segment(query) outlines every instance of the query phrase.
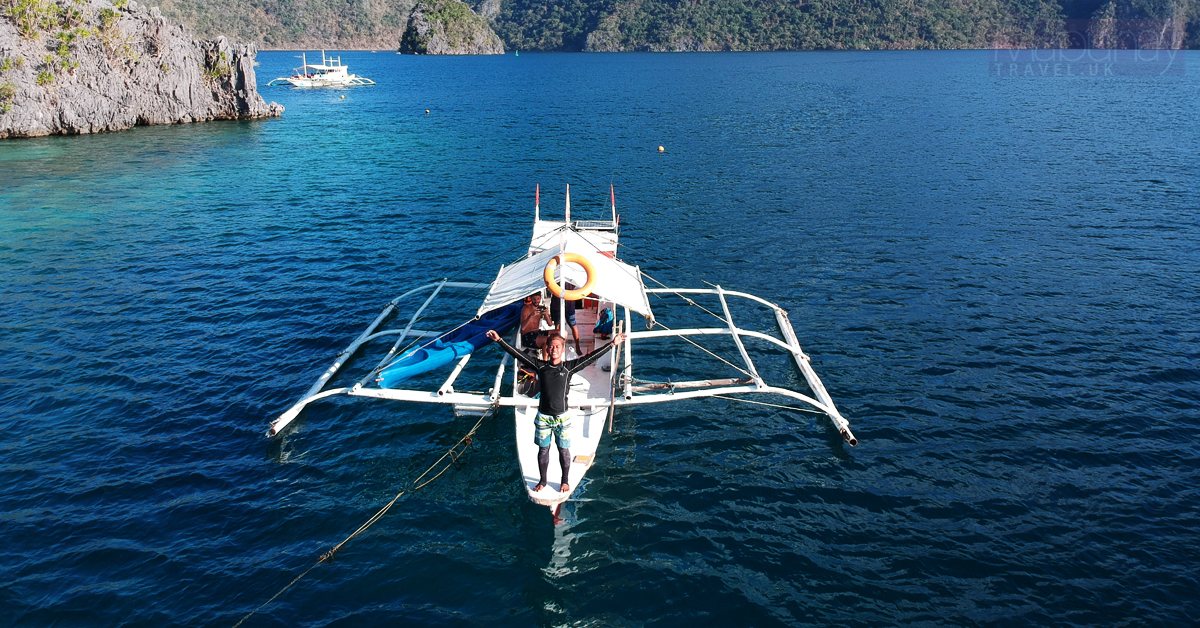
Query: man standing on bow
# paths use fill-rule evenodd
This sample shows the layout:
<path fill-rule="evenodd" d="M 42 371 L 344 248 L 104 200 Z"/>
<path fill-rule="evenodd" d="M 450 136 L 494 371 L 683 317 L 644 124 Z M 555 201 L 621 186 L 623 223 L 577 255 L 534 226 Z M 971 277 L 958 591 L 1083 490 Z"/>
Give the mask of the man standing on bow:
<path fill-rule="evenodd" d="M 580 371 L 606 353 L 612 346 L 620 346 L 626 338 L 625 334 L 616 334 L 612 340 L 583 357 L 572 360 L 563 360 L 566 340 L 560 335 L 551 336 L 545 347 L 549 360 L 534 359 L 517 350 L 507 343 L 492 329 L 487 332 L 488 338 L 499 343 L 502 348 L 520 362 L 536 371 L 540 384 L 541 393 L 538 410 L 535 420 L 535 444 L 539 447 L 538 458 L 540 481 L 534 488 L 535 493 L 546 487 L 551 435 L 555 440 L 558 448 L 562 477 L 560 492 L 570 493 L 569 472 L 571 459 L 569 433 L 571 419 L 567 399 L 572 374 Z"/>

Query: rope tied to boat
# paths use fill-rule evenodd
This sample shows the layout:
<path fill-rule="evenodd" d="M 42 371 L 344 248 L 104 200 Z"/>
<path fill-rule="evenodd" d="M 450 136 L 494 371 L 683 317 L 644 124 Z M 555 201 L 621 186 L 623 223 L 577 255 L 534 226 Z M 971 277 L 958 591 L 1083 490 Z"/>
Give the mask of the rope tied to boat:
<path fill-rule="evenodd" d="M 451 459 L 451 463 L 456 470 L 461 470 L 466 467 L 465 463 L 460 463 L 459 459 L 466 453 L 467 449 L 474 449 L 474 442 L 469 433 L 464 438 L 462 451 L 455 454 Z"/>
<path fill-rule="evenodd" d="M 701 305 L 691 298 L 679 292 L 672 290 L 671 294 L 675 295 L 687 303 L 707 313 L 723 323 L 728 324 L 728 322 L 721 316 Z M 643 270 L 642 275 L 666 289 L 670 290 L 670 287 L 658 279 L 651 276 Z M 655 296 L 662 297 L 657 294 Z"/>
<path fill-rule="evenodd" d="M 749 371 L 736 365 L 685 336 L 681 335 L 677 337 L 687 342 L 704 352 L 729 366 L 734 369 L 748 376 L 753 376 Z M 674 331 L 673 329 L 660 323 L 664 328 L 670 331 Z"/>
<path fill-rule="evenodd" d="M 813 414 L 825 415 L 825 412 L 800 407 L 783 405 L 745 399 L 722 395 L 713 395 L 714 398 L 769 407 Z"/>
<path fill-rule="evenodd" d="M 469 430 L 436 461 L 403 489 L 398 492 L 391 500 L 351 534 L 319 557 L 317 561 L 302 572 L 265 602 L 242 617 L 232 628 L 237 628 L 252 616 L 273 602 L 319 565 L 332 562 L 337 553 L 349 542 L 364 532 L 381 519 L 401 498 L 425 487 L 442 476 L 451 468 L 461 470 L 465 465 L 459 462 L 468 449 L 474 449 L 474 436 L 487 420 L 497 416 L 498 404 L 490 407 Z M 440 470 L 425 479 L 440 466 Z"/>

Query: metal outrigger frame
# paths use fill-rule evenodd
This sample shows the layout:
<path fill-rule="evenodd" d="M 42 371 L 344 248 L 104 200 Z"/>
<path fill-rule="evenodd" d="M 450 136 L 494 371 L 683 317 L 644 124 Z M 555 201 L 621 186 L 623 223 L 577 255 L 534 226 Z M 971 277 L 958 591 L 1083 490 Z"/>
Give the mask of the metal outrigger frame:
<path fill-rule="evenodd" d="M 697 289 L 647 288 L 647 294 L 715 295 L 721 303 L 725 327 L 716 327 L 652 330 L 631 332 L 624 348 L 625 364 L 620 376 L 621 397 L 613 400 L 614 406 L 628 406 L 725 395 L 753 393 L 777 394 L 805 403 L 828 415 L 846 442 L 852 446 L 858 443 L 850 428 L 849 422 L 838 410 L 823 384 L 811 366 L 811 358 L 803 352 L 787 312 L 782 307 L 751 294 L 726 290 L 718 285 L 713 288 Z M 749 378 L 671 382 L 669 386 L 658 384 L 639 386 L 633 384 L 633 343 L 655 339 L 705 335 L 731 336 L 746 367 Z M 789 389 L 767 384 L 759 373 L 744 344 L 743 337 L 764 341 L 787 351 L 816 398 Z M 768 307 L 773 311 L 781 338 L 755 331 L 739 328 L 734 322 L 728 304 L 728 297 L 744 298 Z M 631 313 L 624 310 L 625 329 L 631 329 Z"/>
<path fill-rule="evenodd" d="M 632 406 L 717 396 L 755 393 L 780 395 L 806 404 L 828 415 L 846 442 L 852 446 L 858 445 L 848 421 L 839 411 L 811 364 L 811 358 L 803 352 L 786 310 L 756 295 L 716 287 L 697 289 L 647 288 L 647 294 L 714 295 L 721 302 L 724 327 L 708 327 L 630 331 L 621 355 L 612 353 L 613 389 L 620 391 L 610 402 L 613 407 Z M 453 386 L 473 354 L 461 358 L 443 383 L 433 391 L 371 387 L 372 377 L 394 359 L 406 341 L 439 337 L 439 332 L 413 329 L 429 306 L 446 290 L 483 290 L 491 284 L 442 280 L 412 289 L 390 301 L 373 321 L 334 361 L 301 398 L 271 423 L 267 436 L 274 437 L 294 420 L 309 403 L 337 395 L 453 405 L 458 415 L 478 415 L 495 406 L 525 407 L 532 404 L 528 398 L 501 395 L 501 384 L 510 359 L 506 354 L 498 366 L 491 389 L 485 393 L 458 392 Z M 750 377 L 742 378 L 681 381 L 664 384 L 635 385 L 633 375 L 633 343 L 688 336 L 731 336 Z M 806 395 L 790 389 L 768 384 L 760 374 L 742 339 L 751 339 L 766 342 L 787 352 L 815 396 Z M 323 389 L 362 345 L 393 335 L 398 337 L 376 367 L 352 386 Z M 737 327 L 728 306 L 730 297 L 744 298 L 773 310 L 780 337 Z M 432 291 L 402 328 L 375 331 L 407 298 L 426 291 Z M 631 312 L 623 307 L 624 329 L 632 330 Z"/>

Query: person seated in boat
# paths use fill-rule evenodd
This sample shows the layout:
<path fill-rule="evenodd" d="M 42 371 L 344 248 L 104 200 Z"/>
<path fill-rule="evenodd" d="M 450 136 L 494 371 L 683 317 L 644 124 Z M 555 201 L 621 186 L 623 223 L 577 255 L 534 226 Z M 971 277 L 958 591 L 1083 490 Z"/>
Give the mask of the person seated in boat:
<path fill-rule="evenodd" d="M 541 302 L 542 294 L 536 293 L 526 299 L 521 312 L 521 326 L 520 324 L 522 346 L 527 349 L 536 348 L 540 349 L 544 347 L 546 342 L 545 334 L 540 331 L 540 323 L 543 319 L 548 323 L 552 321 L 549 311 Z"/>
<path fill-rule="evenodd" d="M 549 457 L 549 449 L 552 435 L 558 448 L 562 477 L 560 492 L 569 492 L 570 445 L 569 432 L 571 425 L 571 417 L 567 399 L 572 375 L 580 371 L 602 356 L 613 346 L 620 346 L 626 338 L 625 334 L 616 334 L 611 341 L 582 357 L 564 361 L 565 339 L 560 335 L 551 336 L 545 348 L 548 360 L 533 359 L 510 346 L 492 329 L 486 334 L 489 339 L 499 343 L 502 348 L 520 362 L 536 371 L 540 384 L 540 396 L 538 410 L 535 420 L 535 443 L 539 449 L 538 458 L 540 482 L 532 489 L 536 492 L 546 488 Z"/>
<path fill-rule="evenodd" d="M 579 335 L 576 324 L 576 306 L 575 301 L 567 301 L 565 306 L 566 320 L 572 332 L 577 353 L 578 356 L 583 354 L 579 339 Z M 562 309 L 560 305 L 561 299 L 557 296 L 551 296 L 550 314 L 554 328 L 559 328 L 560 324 L 559 321 L 560 313 Z M 570 283 L 565 283 L 565 290 L 574 290 L 578 288 Z"/>

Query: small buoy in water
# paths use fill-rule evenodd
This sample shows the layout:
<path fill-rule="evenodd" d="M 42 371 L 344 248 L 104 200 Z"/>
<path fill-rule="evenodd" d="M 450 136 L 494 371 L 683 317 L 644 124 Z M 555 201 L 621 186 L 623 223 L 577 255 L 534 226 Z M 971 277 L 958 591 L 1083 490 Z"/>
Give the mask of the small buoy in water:
<path fill-rule="evenodd" d="M 665 150 L 664 146 L 660 145 L 659 147 L 658 145 L 658 152 L 664 152 Z"/>
<path fill-rule="evenodd" d="M 343 95 L 341 95 L 341 99 L 345 99 L 345 96 Z"/>
<path fill-rule="evenodd" d="M 427 109 L 425 111 L 426 114 L 429 114 L 431 110 Z"/>

